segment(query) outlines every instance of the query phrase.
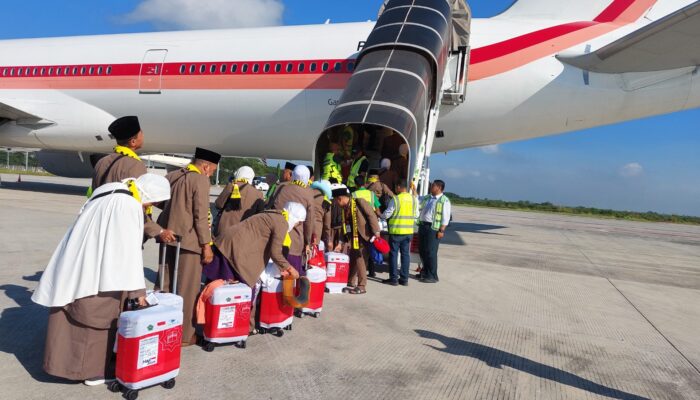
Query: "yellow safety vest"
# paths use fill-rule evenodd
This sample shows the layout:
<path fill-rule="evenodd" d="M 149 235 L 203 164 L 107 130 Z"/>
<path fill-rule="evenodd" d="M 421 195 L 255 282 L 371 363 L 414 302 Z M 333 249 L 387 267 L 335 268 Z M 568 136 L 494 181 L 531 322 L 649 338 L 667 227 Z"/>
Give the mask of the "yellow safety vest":
<path fill-rule="evenodd" d="M 395 209 L 392 216 L 388 221 L 388 230 L 390 235 L 412 235 L 415 231 L 415 223 L 416 219 L 415 215 L 416 199 L 410 194 L 405 192 L 399 194 L 393 198 Z"/>
<path fill-rule="evenodd" d="M 354 191 L 352 195 L 355 199 L 359 198 L 363 199 L 368 202 L 373 209 L 375 206 L 374 196 L 375 196 L 374 192 L 368 190 L 363 188 Z"/>
<path fill-rule="evenodd" d="M 338 183 L 342 183 L 342 176 L 339 164 L 334 160 L 335 155 L 332 153 L 327 153 L 323 163 L 323 180 L 329 180 L 333 177 Z"/>
<path fill-rule="evenodd" d="M 351 169 L 350 173 L 348 177 L 347 184 L 346 186 L 349 188 L 355 188 L 356 186 L 355 182 L 355 178 L 359 176 L 359 171 L 362 164 L 366 159 L 367 161 L 367 157 L 363 156 L 362 157 L 355 161 L 352 166 Z"/>

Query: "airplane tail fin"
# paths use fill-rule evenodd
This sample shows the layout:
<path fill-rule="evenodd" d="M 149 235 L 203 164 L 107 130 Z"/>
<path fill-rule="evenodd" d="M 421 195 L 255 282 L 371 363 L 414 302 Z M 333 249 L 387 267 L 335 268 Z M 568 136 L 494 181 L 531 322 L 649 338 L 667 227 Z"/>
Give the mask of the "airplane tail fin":
<path fill-rule="evenodd" d="M 642 14 L 657 3 L 670 4 L 666 5 L 677 10 L 693 0 L 560 0 L 517 0 L 503 13 L 496 18 L 521 19 L 542 19 L 566 21 L 585 21 L 608 22 L 618 21 Z"/>

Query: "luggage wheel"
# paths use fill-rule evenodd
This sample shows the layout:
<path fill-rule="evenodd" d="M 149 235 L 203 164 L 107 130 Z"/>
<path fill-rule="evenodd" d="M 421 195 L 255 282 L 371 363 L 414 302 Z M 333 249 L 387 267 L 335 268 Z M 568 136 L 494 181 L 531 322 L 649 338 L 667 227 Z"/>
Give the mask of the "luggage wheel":
<path fill-rule="evenodd" d="M 129 389 L 124 392 L 123 397 L 127 400 L 135 400 L 138 398 L 138 394 L 139 394 L 138 390 L 133 390 Z"/>
<path fill-rule="evenodd" d="M 202 348 L 207 352 L 213 352 L 216 346 L 216 344 L 212 342 L 206 341 L 204 341 Z"/>
<path fill-rule="evenodd" d="M 120 392 L 122 388 L 120 383 L 116 380 L 111 382 L 108 385 L 108 390 L 109 390 L 114 393 L 116 393 Z"/>
<path fill-rule="evenodd" d="M 290 331 L 292 330 L 292 326 L 291 324 L 287 326 L 282 329 Z"/>
<path fill-rule="evenodd" d="M 247 342 L 244 340 L 239 342 L 238 341 L 237 346 L 238 348 L 245 349 L 247 345 Z"/>
<path fill-rule="evenodd" d="M 303 318 L 304 314 L 305 313 L 300 310 L 295 310 L 295 312 L 294 313 L 297 318 Z"/>
<path fill-rule="evenodd" d="M 314 312 L 313 314 L 314 318 L 319 318 L 320 314 L 320 312 Z"/>
<path fill-rule="evenodd" d="M 282 337 L 284 334 L 284 330 L 282 329 L 277 328 L 275 332 L 273 333 L 278 337 Z"/>
<path fill-rule="evenodd" d="M 161 386 L 166 389 L 173 389 L 175 386 L 176 382 L 174 378 L 172 379 L 171 379 L 162 383 Z"/>

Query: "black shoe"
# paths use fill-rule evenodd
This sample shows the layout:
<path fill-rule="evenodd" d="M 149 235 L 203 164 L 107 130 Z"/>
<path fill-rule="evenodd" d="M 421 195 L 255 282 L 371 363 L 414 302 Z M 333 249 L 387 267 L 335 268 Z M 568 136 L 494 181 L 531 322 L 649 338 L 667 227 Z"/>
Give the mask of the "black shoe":
<path fill-rule="evenodd" d="M 376 277 L 376 272 L 372 271 L 373 272 L 369 272 L 368 276 L 374 278 Z"/>
<path fill-rule="evenodd" d="M 428 278 L 427 278 L 420 279 L 420 282 L 425 283 L 437 283 L 437 281 L 433 279 Z"/>
<path fill-rule="evenodd" d="M 413 277 L 418 280 L 424 279 L 423 278 L 422 274 L 418 273 L 413 276 Z"/>
<path fill-rule="evenodd" d="M 399 285 L 404 286 L 408 286 L 408 280 L 401 280 L 401 279 L 398 281 Z"/>
<path fill-rule="evenodd" d="M 399 283 L 396 281 L 389 279 L 385 279 L 381 281 L 383 282 L 381 283 L 393 286 L 398 286 Z"/>

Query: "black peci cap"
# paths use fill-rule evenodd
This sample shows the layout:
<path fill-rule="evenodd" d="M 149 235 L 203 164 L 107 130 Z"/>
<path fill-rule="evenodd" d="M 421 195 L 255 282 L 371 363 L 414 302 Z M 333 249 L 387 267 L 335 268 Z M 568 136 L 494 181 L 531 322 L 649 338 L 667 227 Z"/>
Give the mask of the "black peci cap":
<path fill-rule="evenodd" d="M 307 167 L 310 173 L 310 176 L 314 177 L 314 168 L 311 166 L 307 165 Z"/>
<path fill-rule="evenodd" d="M 195 159 L 207 161 L 216 164 L 218 164 L 221 158 L 220 154 L 209 150 L 197 147 L 195 153 Z"/>
<path fill-rule="evenodd" d="M 113 121 L 108 128 L 108 130 L 113 137 L 117 140 L 127 140 L 137 135 L 141 130 L 139 122 L 138 117 L 134 116 L 124 116 Z"/>
<path fill-rule="evenodd" d="M 369 176 L 376 175 L 380 174 L 379 173 L 379 170 L 375 169 L 370 169 L 368 173 Z"/>
<path fill-rule="evenodd" d="M 287 162 L 286 161 L 284 170 L 285 169 L 293 171 L 296 167 L 297 165 L 293 163 L 289 162 Z"/>
<path fill-rule="evenodd" d="M 348 188 L 344 186 L 340 187 L 332 190 L 332 197 L 335 198 L 342 196 L 346 196 L 350 198 L 351 194 Z"/>

